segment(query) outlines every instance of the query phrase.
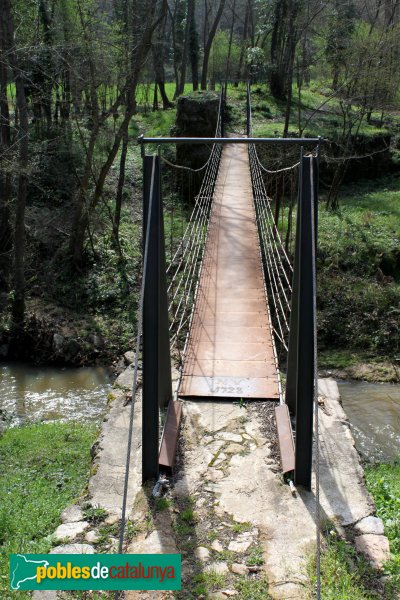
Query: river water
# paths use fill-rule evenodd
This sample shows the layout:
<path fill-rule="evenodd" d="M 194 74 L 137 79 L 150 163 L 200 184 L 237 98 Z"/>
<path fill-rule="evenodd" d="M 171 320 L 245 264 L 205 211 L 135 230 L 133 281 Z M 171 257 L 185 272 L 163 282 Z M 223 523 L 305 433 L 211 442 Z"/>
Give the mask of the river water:
<path fill-rule="evenodd" d="M 361 382 L 338 382 L 343 407 L 350 422 L 357 449 L 364 459 L 374 462 L 390 462 L 400 458 L 400 384 L 385 384 Z"/>
<path fill-rule="evenodd" d="M 96 422 L 105 413 L 107 402 L 107 396 L 111 388 L 111 375 L 106 369 L 100 367 L 80 368 L 40 367 L 30 366 L 22 363 L 0 364 L 0 407 L 2 419 L 11 425 L 19 425 L 29 422 L 63 420 L 81 420 L 89 422 Z"/>
<path fill-rule="evenodd" d="M 82 368 L 36 367 L 20 363 L 10 364 L 0 364 L 0 418 L 9 425 L 19 425 L 29 422 L 63 420 L 83 420 L 89 422 L 98 422 L 106 410 L 107 396 L 111 389 L 111 375 L 106 369 L 98 367 Z M 386 384 L 375 384 L 364 382 L 338 382 L 343 406 L 350 422 L 357 449 L 364 459 L 371 461 L 390 462 L 400 457 L 400 385 Z"/>

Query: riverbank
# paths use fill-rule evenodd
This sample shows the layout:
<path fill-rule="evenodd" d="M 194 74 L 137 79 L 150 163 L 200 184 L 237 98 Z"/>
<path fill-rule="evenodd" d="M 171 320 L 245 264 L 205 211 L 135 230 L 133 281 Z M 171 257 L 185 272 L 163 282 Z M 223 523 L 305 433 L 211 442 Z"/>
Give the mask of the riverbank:
<path fill-rule="evenodd" d="M 114 552 L 117 544 L 129 406 L 125 403 L 132 384 L 132 369 L 125 358 L 125 368 L 109 398 L 110 408 L 96 443 L 97 427 L 72 424 L 37 425 L 8 430 L 0 440 L 0 460 L 9 466 L 0 481 L 0 488 L 6 484 L 13 490 L 4 501 L 5 495 L 0 493 L 0 514 L 6 514 L 5 526 L 6 534 L 2 531 L 3 557 L 10 551 L 48 552 L 63 539 L 83 551 Z M 238 504 L 230 500 L 229 486 L 240 480 L 232 472 L 256 453 L 267 452 L 273 473 L 278 469 L 274 451 L 265 445 L 264 434 L 259 430 L 260 419 L 264 422 L 268 415 L 259 403 L 255 407 L 227 406 L 230 421 L 222 438 L 220 419 L 206 419 L 206 444 L 215 443 L 214 436 L 224 439 L 211 468 L 208 459 L 202 462 L 209 473 L 205 504 L 201 500 L 205 494 L 190 489 L 198 480 L 199 463 L 196 448 L 189 443 L 205 418 L 198 422 L 196 405 L 190 402 L 181 436 L 178 464 L 172 496 L 156 502 L 150 498 L 148 487 L 134 499 L 140 487 L 140 461 L 135 460 L 132 474 L 126 539 L 131 551 L 147 551 L 159 527 L 185 556 L 185 573 L 192 573 L 190 554 L 194 551 L 190 540 L 196 539 L 200 548 L 199 555 L 208 550 L 210 558 L 196 562 L 197 575 L 186 580 L 184 591 L 176 597 L 189 598 L 216 598 L 221 585 L 236 592 L 236 600 L 264 600 L 272 589 L 264 572 L 266 563 L 275 568 L 268 554 L 271 541 L 268 535 L 267 552 L 262 551 L 264 539 L 249 513 L 231 518 L 220 511 L 221 500 L 237 512 Z M 365 468 L 367 486 L 377 506 L 377 515 L 382 518 L 391 546 L 391 559 L 383 572 L 377 572 L 354 550 L 352 537 L 346 527 L 346 536 L 330 522 L 324 529 L 322 563 L 322 599 L 327 600 L 371 600 L 377 592 L 386 600 L 394 600 L 400 592 L 400 549 L 398 545 L 400 474 L 399 465 L 367 466 Z M 135 421 L 135 457 L 140 456 L 141 393 L 138 389 Z M 311 557 L 308 571 L 304 571 L 305 590 L 313 588 L 312 561 Z M 208 498 L 214 499 L 211 529 L 202 511 L 208 510 Z M 237 537 L 240 542 L 250 543 L 242 561 L 241 551 L 233 550 Z M 330 402 L 322 407 L 329 424 Z M 224 572 L 214 574 L 215 565 L 222 565 Z M 245 428 L 239 443 L 236 429 Z M 106 592 L 97 594 L 98 599 L 112 596 Z M 45 510 L 47 518 L 42 524 L 39 516 Z M 4 599 L 14 597 L 4 588 Z M 333 442 L 330 423 L 328 439 Z M 256 494 L 258 504 L 262 484 Z M 46 497 L 38 499 L 38 489 Z M 48 502 L 53 504 L 50 512 L 47 506 Z"/>
<path fill-rule="evenodd" d="M 48 553 L 53 545 L 52 533 L 59 523 L 61 511 L 75 499 L 82 495 L 86 487 L 91 467 L 91 448 L 98 434 L 98 428 L 94 425 L 75 423 L 36 424 L 6 430 L 0 437 L 0 462 L 2 466 L 0 477 L 0 593 L 2 600 L 8 600 L 16 596 L 9 591 L 9 553 Z M 29 598 L 32 594 L 25 592 L 18 592 L 18 598 Z"/>

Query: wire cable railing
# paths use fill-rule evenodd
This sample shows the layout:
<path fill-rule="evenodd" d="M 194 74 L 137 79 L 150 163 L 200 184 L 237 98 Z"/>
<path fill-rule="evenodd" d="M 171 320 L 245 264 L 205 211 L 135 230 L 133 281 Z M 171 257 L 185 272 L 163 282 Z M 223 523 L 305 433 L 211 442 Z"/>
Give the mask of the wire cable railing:
<path fill-rule="evenodd" d="M 288 351 L 290 323 L 292 287 L 294 243 L 293 218 L 296 209 L 300 161 L 289 166 L 278 169 L 268 169 L 262 164 L 258 154 L 256 144 L 249 144 L 249 158 L 257 223 L 258 227 L 264 266 L 268 283 L 267 288 L 272 313 L 273 331 L 281 354 Z M 252 123 L 250 94 L 248 90 L 248 135 L 252 137 Z"/>
<path fill-rule="evenodd" d="M 196 169 L 174 163 L 163 156 L 164 173 L 168 169 L 172 182 L 169 203 L 165 203 L 164 211 L 167 233 L 166 265 L 170 339 L 171 350 L 175 349 L 181 354 L 189 324 L 194 301 L 194 296 L 204 252 L 216 181 L 218 174 L 222 148 L 221 144 L 213 144 L 208 158 L 202 166 Z M 215 137 L 220 138 L 222 134 L 223 102 L 225 97 L 221 91 Z"/>

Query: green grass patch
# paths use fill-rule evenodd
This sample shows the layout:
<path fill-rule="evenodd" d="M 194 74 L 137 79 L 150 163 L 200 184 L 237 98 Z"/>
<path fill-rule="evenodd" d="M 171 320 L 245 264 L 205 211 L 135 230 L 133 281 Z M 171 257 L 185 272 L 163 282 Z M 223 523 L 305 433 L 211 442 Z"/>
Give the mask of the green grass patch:
<path fill-rule="evenodd" d="M 268 600 L 271 598 L 268 592 L 268 582 L 265 577 L 257 578 L 252 578 L 242 577 L 237 579 L 235 583 L 235 588 L 239 594 L 234 597 L 238 600 Z"/>
<path fill-rule="evenodd" d="M 338 538 L 336 534 L 326 532 L 324 548 L 321 557 L 321 600 L 371 600 L 376 597 L 375 592 L 368 590 L 368 582 L 372 582 L 376 578 L 376 574 L 363 558 L 358 556 L 350 543 Z M 310 561 L 310 579 L 314 590 L 316 584 L 315 569 L 315 561 Z"/>
<path fill-rule="evenodd" d="M 249 566 L 260 566 L 264 564 L 263 552 L 261 547 L 260 546 L 256 546 L 250 550 L 249 556 L 247 557 L 246 564 Z"/>
<path fill-rule="evenodd" d="M 319 208 L 318 292 L 319 322 L 319 337 L 323 360 L 321 365 L 330 368 L 342 368 L 355 363 L 362 353 L 366 359 L 374 360 L 393 359 L 400 346 L 398 322 L 400 314 L 400 178 L 395 176 L 372 182 L 365 182 L 342 188 L 339 211 L 331 211 L 321 202 Z"/>
<path fill-rule="evenodd" d="M 0 594 L 3 599 L 30 597 L 22 591 L 16 594 L 9 592 L 9 553 L 47 553 L 52 545 L 52 534 L 60 522 L 60 512 L 81 493 L 87 481 L 90 467 L 90 448 L 98 432 L 95 426 L 75 423 L 34 424 L 20 428 L 8 429 L 0 439 L 0 463 L 2 467 L 0 475 L 0 547 L 1 551 L 0 564 Z"/>
<path fill-rule="evenodd" d="M 197 595 L 206 594 L 213 591 L 223 587 L 225 584 L 226 578 L 224 573 L 218 573 L 214 570 L 210 570 L 197 574 L 194 578 L 194 582 L 196 585 L 194 590 Z"/>
<path fill-rule="evenodd" d="M 236 533 L 241 533 L 252 530 L 252 524 L 249 522 L 234 522 L 232 526 L 232 530 Z"/>
<path fill-rule="evenodd" d="M 385 533 L 390 541 L 391 559 L 387 564 L 385 570 L 392 577 L 392 593 L 393 597 L 400 597 L 400 462 L 393 464 L 382 464 L 374 466 L 368 466 L 365 470 L 365 475 L 367 486 L 375 502 L 377 510 L 377 515 L 383 520 L 385 528 Z"/>

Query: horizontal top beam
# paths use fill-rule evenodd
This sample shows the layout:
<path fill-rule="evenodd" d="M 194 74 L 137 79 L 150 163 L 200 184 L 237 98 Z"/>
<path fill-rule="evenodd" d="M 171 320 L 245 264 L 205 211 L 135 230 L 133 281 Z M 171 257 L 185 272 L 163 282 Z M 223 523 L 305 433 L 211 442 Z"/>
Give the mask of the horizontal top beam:
<path fill-rule="evenodd" d="M 314 138 L 264 138 L 242 137 L 236 138 L 232 137 L 226 138 L 191 137 L 144 137 L 143 135 L 138 138 L 138 144 L 197 144 L 216 143 L 220 144 L 229 143 L 245 143 L 249 144 L 260 143 L 287 144 L 316 144 L 325 142 L 327 141 L 320 137 Z"/>

